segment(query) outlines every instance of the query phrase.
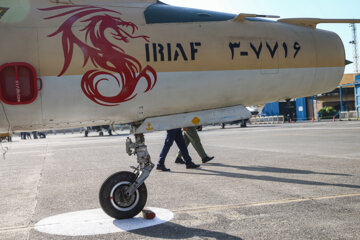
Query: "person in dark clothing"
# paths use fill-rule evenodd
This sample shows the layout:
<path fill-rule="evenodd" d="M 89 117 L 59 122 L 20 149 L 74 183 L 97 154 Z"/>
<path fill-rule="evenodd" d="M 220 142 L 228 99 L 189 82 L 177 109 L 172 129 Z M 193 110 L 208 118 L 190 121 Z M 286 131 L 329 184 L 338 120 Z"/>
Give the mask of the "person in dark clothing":
<path fill-rule="evenodd" d="M 215 158 L 213 156 L 209 157 L 206 153 L 202 145 L 199 135 L 198 135 L 196 127 L 190 127 L 182 129 L 184 130 L 184 138 L 186 146 L 187 148 L 190 142 L 194 148 L 202 159 L 202 163 L 206 163 Z M 178 155 L 175 161 L 175 163 L 182 164 L 186 163 L 182 160 L 182 155 L 180 151 L 179 151 Z"/>
<path fill-rule="evenodd" d="M 177 129 L 167 130 L 167 135 L 164 146 L 160 154 L 160 157 L 157 166 L 157 170 L 166 171 L 170 171 L 170 169 L 166 168 L 165 165 L 165 160 L 168 153 L 170 149 L 174 142 L 175 141 L 180 150 L 185 161 L 186 167 L 188 169 L 192 169 L 200 167 L 200 165 L 197 165 L 193 163 L 191 158 L 189 155 L 187 148 L 185 144 L 185 141 L 183 137 L 182 132 L 180 128 Z"/>
<path fill-rule="evenodd" d="M 26 138 L 29 139 L 33 139 L 31 137 L 31 133 L 30 132 L 26 132 Z"/>

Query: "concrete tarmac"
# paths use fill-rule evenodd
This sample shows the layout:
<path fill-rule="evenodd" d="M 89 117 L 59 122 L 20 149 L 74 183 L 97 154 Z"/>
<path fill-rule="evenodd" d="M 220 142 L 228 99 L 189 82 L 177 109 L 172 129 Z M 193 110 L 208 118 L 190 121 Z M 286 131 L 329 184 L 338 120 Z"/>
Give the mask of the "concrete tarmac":
<path fill-rule="evenodd" d="M 4 159 L 0 157 L 0 239 L 32 240 L 53 239 L 267 239 L 360 239 L 360 122 L 323 122 L 318 123 L 299 123 L 279 125 L 250 126 L 246 129 L 233 125 L 221 130 L 219 126 L 207 127 L 199 133 L 206 151 L 210 156 L 214 155 L 215 159 L 196 170 L 188 170 L 182 165 L 174 164 L 177 148 L 173 146 L 166 160 L 166 166 L 171 168 L 171 172 L 161 172 L 154 170 L 146 182 L 148 193 L 147 206 L 167 209 L 174 213 L 174 218 L 168 222 L 151 227 L 125 232 L 97 235 L 71 237 L 40 232 L 35 229 L 35 224 L 45 218 L 61 214 L 100 208 L 98 201 L 98 191 L 103 181 L 112 174 L 119 171 L 130 171 L 129 166 L 136 166 L 136 158 L 128 156 L 125 151 L 126 132 L 121 132 L 114 136 L 98 137 L 96 133 L 91 133 L 87 139 L 80 134 L 65 134 L 49 135 L 46 139 L 32 140 L 21 140 L 15 137 L 13 143 L 2 143 L 2 151 L 8 149 Z M 146 134 L 146 141 L 152 160 L 156 162 L 162 148 L 166 132 Z M 190 145 L 190 153 L 195 163 L 202 163 L 194 150 Z M 86 225 L 88 220 L 80 218 L 76 220 Z"/>

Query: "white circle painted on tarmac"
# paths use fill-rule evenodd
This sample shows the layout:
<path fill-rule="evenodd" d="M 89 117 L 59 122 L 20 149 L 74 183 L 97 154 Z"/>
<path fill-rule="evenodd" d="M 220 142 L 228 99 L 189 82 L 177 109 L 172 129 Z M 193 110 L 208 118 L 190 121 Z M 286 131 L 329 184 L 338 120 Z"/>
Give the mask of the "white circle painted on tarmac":
<path fill-rule="evenodd" d="M 149 209 L 156 213 L 156 217 L 151 220 L 144 219 L 141 214 L 140 214 L 135 217 L 130 219 L 116 220 L 105 214 L 102 209 L 87 210 L 62 214 L 46 218 L 36 223 L 34 227 L 37 231 L 49 234 L 68 236 L 83 236 L 107 234 L 129 231 L 153 226 L 165 223 L 173 219 L 174 215 L 172 212 L 166 209 L 156 208 L 150 207 Z"/>

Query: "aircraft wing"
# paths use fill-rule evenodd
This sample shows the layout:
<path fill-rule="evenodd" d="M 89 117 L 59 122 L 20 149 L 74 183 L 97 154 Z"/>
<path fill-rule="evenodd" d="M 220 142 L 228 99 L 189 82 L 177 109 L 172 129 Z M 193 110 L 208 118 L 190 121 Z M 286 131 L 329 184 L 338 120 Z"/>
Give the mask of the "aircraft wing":
<path fill-rule="evenodd" d="M 307 27 L 312 28 L 316 28 L 318 24 L 323 23 L 360 23 L 360 19 L 331 19 L 311 18 L 283 18 L 285 19 L 281 19 L 277 20 L 278 22 Z M 242 13 L 238 15 L 233 19 L 236 22 L 243 22 L 248 18 L 280 18 L 279 16 L 273 15 L 262 15 L 254 14 Z"/>
<path fill-rule="evenodd" d="M 312 18 L 286 18 L 282 19 L 279 19 L 278 22 L 280 22 L 295 25 L 303 26 L 312 28 L 316 28 L 318 24 L 323 23 L 360 23 L 360 19 L 330 19 Z"/>
<path fill-rule="evenodd" d="M 238 22 L 244 22 L 248 17 L 255 18 L 280 18 L 280 16 L 272 15 L 264 15 L 244 13 L 241 13 L 237 15 L 233 20 L 233 21 Z"/>

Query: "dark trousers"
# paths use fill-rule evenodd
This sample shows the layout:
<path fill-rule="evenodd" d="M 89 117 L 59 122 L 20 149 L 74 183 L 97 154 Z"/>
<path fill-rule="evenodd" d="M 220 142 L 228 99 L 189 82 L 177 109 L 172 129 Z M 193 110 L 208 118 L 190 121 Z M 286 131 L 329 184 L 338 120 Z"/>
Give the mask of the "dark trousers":
<path fill-rule="evenodd" d="M 164 146 L 160 154 L 158 165 L 164 165 L 165 160 L 168 153 L 170 149 L 174 142 L 175 141 L 180 150 L 183 157 L 186 163 L 186 164 L 190 164 L 192 160 L 189 154 L 184 140 L 181 129 L 179 128 L 180 129 L 167 130 L 167 135 Z"/>

